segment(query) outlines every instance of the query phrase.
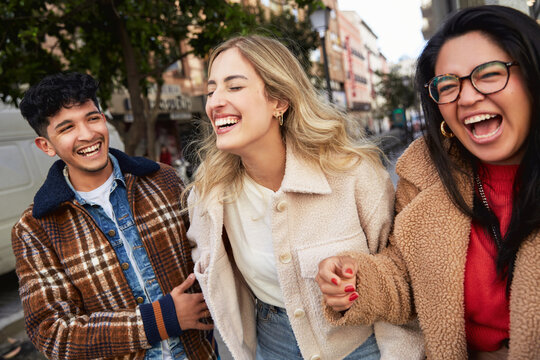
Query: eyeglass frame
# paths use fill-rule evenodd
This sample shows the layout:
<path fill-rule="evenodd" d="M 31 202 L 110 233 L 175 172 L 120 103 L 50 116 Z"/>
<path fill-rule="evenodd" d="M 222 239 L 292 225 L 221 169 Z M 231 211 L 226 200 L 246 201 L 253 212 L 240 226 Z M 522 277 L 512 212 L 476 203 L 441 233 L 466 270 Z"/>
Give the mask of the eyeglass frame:
<path fill-rule="evenodd" d="M 429 97 L 438 105 L 442 105 L 452 103 L 456 101 L 459 97 L 462 90 L 462 83 L 464 79 L 469 79 L 474 89 L 481 94 L 488 95 L 496 93 L 504 90 L 508 83 L 510 75 L 510 67 L 515 65 L 519 65 L 517 61 L 506 62 L 498 60 L 493 60 L 478 65 L 473 69 L 469 75 L 461 77 L 457 75 L 449 73 L 437 75 L 430 79 L 423 87 L 427 88 Z M 478 89 L 471 77 L 474 72 L 479 68 L 485 65 L 491 63 L 498 63 L 502 64 L 506 67 L 507 73 L 507 77 L 504 86 L 500 89 L 495 91 L 489 92 L 484 92 Z M 459 90 L 455 99 L 451 101 L 445 102 L 437 102 L 431 93 L 430 88 L 431 83 L 437 78 L 441 77 L 443 76 L 451 76 L 456 77 L 459 81 Z"/>

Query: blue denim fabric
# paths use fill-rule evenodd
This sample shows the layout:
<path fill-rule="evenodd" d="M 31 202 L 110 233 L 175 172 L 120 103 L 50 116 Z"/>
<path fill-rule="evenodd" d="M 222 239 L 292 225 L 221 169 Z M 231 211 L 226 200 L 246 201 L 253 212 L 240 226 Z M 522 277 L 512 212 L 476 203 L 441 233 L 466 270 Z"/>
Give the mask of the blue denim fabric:
<path fill-rule="evenodd" d="M 275 360 L 279 359 L 298 360 L 303 360 L 300 350 L 298 346 L 285 309 L 267 304 L 257 299 L 257 341 L 256 360 Z M 373 333 L 366 341 L 343 360 L 355 360 L 359 359 L 366 360 L 379 360 L 381 355 Z"/>
<path fill-rule="evenodd" d="M 87 202 L 75 192 L 75 198 L 90 214 L 115 250 L 118 260 L 122 264 L 126 263 L 130 266 L 123 270 L 134 297 L 144 299 L 144 303 L 152 303 L 164 295 L 162 292 L 142 242 L 132 215 L 127 196 L 126 184 L 117 161 L 113 155 L 109 154 L 114 170 L 114 181 L 111 189 L 110 200 L 118 226 L 107 215 L 101 206 Z M 183 346 L 179 337 L 167 339 L 172 359 L 187 359 Z M 162 343 L 158 343 L 146 352 L 145 360 L 154 360 L 163 359 L 162 352 Z M 119 234 L 119 229 L 130 246 L 136 264 L 132 264 Z M 135 267 L 136 265 L 144 282 L 143 288 L 136 273 Z M 66 178 L 67 183 L 72 187 L 71 182 Z"/>

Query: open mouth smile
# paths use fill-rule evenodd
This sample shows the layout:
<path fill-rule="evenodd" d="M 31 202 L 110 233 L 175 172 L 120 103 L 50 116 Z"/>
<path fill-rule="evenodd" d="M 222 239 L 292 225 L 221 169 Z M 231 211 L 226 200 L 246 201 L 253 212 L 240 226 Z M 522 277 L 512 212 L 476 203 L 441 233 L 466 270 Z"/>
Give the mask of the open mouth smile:
<path fill-rule="evenodd" d="M 482 114 L 469 117 L 464 120 L 465 125 L 474 140 L 482 141 L 491 139 L 498 134 L 501 128 L 502 120 L 502 116 L 495 114 Z"/>
<path fill-rule="evenodd" d="M 225 116 L 227 117 L 222 117 L 215 120 L 214 124 L 216 129 L 216 133 L 220 134 L 226 132 L 237 124 L 240 120 L 237 116 Z"/>
<path fill-rule="evenodd" d="M 102 142 L 99 142 L 95 144 L 90 146 L 81 148 L 77 150 L 77 154 L 81 155 L 84 157 L 89 157 L 95 155 L 100 151 L 102 144 Z"/>

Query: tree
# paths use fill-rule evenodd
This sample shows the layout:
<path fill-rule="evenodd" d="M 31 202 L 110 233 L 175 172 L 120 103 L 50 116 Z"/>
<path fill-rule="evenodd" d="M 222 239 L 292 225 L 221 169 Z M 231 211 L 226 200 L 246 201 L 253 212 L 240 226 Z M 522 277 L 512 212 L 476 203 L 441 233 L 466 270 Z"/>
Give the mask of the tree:
<path fill-rule="evenodd" d="M 382 110 L 389 115 L 396 109 L 402 108 L 401 109 L 405 110 L 416 104 L 416 95 L 411 77 L 407 76 L 401 75 L 398 68 L 394 66 L 389 73 L 384 73 L 377 71 L 376 73 L 381 80 L 375 85 L 376 93 L 384 98 L 386 102 L 382 107 Z"/>
<path fill-rule="evenodd" d="M 317 32 L 313 31 L 308 15 L 302 21 L 296 17 L 292 11 L 288 10 L 280 14 L 271 13 L 266 17 L 262 8 L 257 8 L 256 12 L 259 25 L 259 32 L 263 35 L 268 32 L 272 36 L 278 37 L 289 49 L 296 57 L 303 67 L 305 71 L 309 74 L 311 69 L 312 64 L 310 60 L 310 55 L 311 51 L 317 49 L 320 44 L 320 39 Z M 311 2 L 312 9 L 318 4 L 315 2 Z M 303 2 L 308 5 L 307 1 Z"/>
<path fill-rule="evenodd" d="M 128 154 L 133 154 L 142 137 L 146 134 L 148 155 L 154 157 L 155 124 L 159 111 L 163 74 L 170 65 L 191 53 L 204 57 L 212 47 L 234 34 L 246 34 L 258 27 L 256 14 L 239 4 L 218 0 L 51 0 L 47 1 L 31 0 L 8 0 L 0 3 L 0 20 L 3 25 L 0 31 L 0 98 L 5 102 L 17 105 L 21 98 L 26 85 L 36 82 L 47 74 L 64 70 L 88 72 L 100 80 L 99 96 L 105 105 L 113 91 L 122 86 L 128 90 L 133 118 L 133 122 L 125 132 L 121 131 Z M 148 95 L 152 88 L 156 89 L 155 105 L 151 106 Z M 301 0 L 298 5 L 312 7 L 319 1 Z M 193 50 L 186 51 L 182 40 L 188 41 Z"/>

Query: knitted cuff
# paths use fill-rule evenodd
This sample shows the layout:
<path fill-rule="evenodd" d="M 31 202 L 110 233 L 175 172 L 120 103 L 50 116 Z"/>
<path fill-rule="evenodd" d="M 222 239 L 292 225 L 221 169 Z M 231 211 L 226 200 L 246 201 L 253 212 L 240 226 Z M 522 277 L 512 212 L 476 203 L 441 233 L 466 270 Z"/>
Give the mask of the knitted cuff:
<path fill-rule="evenodd" d="M 144 326 L 145 331 L 148 341 L 151 345 L 171 337 L 177 337 L 183 332 L 177 319 L 174 303 L 172 296 L 169 294 L 150 304 L 143 304 L 139 306 Z"/>

